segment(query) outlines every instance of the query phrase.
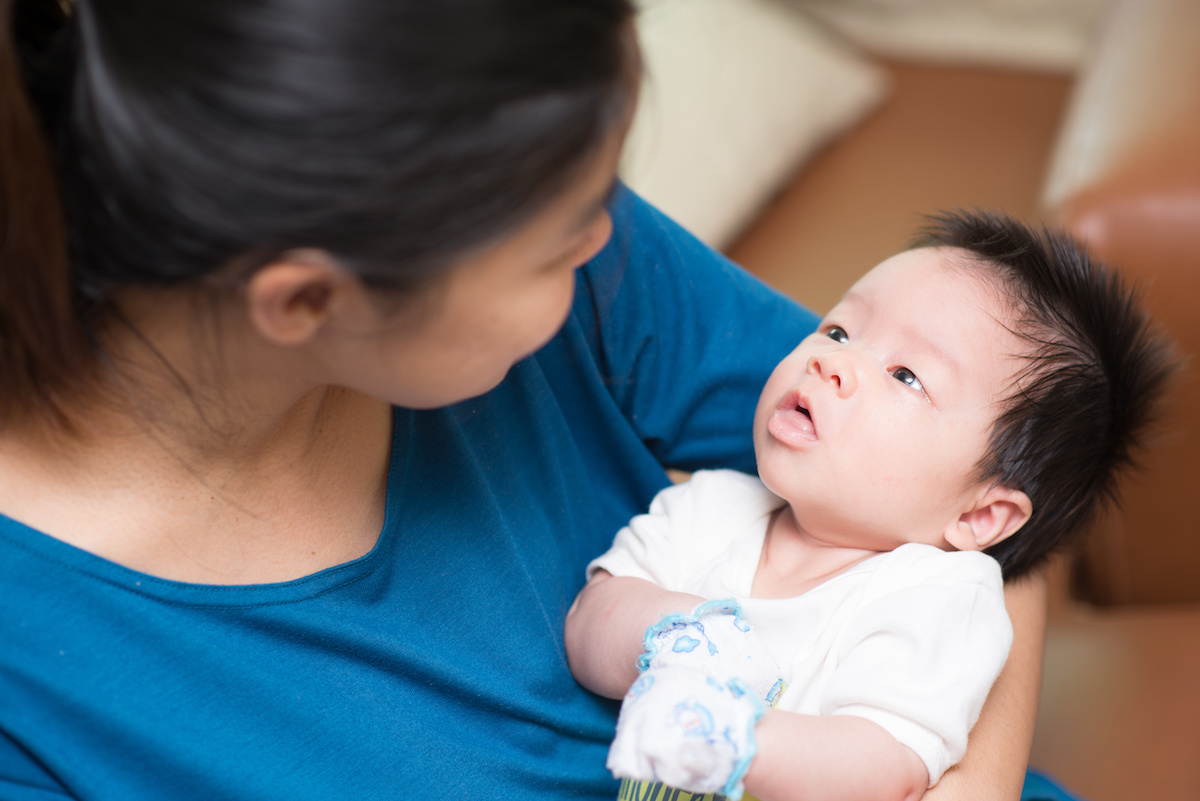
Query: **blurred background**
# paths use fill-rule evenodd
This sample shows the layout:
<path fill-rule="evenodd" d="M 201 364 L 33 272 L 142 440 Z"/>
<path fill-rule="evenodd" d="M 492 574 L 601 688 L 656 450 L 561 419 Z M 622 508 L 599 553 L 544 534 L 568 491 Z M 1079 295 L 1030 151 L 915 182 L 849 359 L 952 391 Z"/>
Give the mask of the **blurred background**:
<path fill-rule="evenodd" d="M 622 175 L 632 187 L 759 277 L 823 314 L 864 271 L 905 246 L 926 213 L 959 206 L 1001 209 L 1023 220 L 1063 226 L 1144 288 L 1151 311 L 1173 335 L 1189 364 L 1178 382 L 1143 471 L 1123 483 L 1124 504 L 1100 523 L 1083 549 L 1055 565 L 1041 709 L 1031 762 L 1091 801 L 1200 800 L 1200 519 L 1189 502 L 1200 495 L 1200 383 L 1193 378 L 1200 341 L 1200 0 L 642 0 L 639 28 L 647 69 L 641 104 L 622 162 Z"/>

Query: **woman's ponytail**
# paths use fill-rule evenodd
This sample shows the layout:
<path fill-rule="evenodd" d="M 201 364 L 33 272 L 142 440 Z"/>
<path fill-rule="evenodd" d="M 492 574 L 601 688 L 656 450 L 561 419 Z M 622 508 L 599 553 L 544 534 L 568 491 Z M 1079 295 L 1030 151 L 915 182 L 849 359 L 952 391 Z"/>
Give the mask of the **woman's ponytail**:
<path fill-rule="evenodd" d="M 42 123 L 31 104 L 19 58 L 15 1 L 0 0 L 0 427 L 11 423 L 15 418 L 34 416 L 66 423 L 62 401 L 86 379 L 92 359 L 88 340 L 72 299 L 66 229 L 49 142 Z"/>

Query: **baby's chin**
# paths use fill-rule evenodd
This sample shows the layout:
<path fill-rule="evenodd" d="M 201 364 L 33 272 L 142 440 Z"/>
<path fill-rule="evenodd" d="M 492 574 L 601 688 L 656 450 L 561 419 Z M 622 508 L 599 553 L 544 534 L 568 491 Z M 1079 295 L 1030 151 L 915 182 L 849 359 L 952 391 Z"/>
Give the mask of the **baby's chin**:
<path fill-rule="evenodd" d="M 788 497 L 789 493 L 786 481 L 776 474 L 776 470 L 783 470 L 780 466 L 773 465 L 769 459 L 762 459 L 756 447 L 756 463 L 760 480 L 768 490 L 785 501 L 790 507 L 793 503 Z"/>

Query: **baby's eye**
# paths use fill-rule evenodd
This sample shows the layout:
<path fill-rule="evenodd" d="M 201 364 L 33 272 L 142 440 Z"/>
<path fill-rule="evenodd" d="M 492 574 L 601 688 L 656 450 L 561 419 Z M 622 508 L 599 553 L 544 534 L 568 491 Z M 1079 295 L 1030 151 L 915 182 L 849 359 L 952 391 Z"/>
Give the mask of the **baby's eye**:
<path fill-rule="evenodd" d="M 910 370 L 904 367 L 898 367 L 889 371 L 894 378 L 907 385 L 919 391 L 923 392 L 924 388 L 922 383 L 916 375 Z"/>
<path fill-rule="evenodd" d="M 839 326 L 830 326 L 826 332 L 827 336 L 840 344 L 844 344 L 848 342 L 848 335 L 846 331 Z"/>

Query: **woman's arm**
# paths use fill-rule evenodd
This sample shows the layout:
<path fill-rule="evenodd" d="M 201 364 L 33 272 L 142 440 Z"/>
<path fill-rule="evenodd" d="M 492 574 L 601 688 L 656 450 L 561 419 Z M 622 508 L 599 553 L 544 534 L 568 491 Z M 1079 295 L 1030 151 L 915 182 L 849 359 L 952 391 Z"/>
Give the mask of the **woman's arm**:
<path fill-rule="evenodd" d="M 1005 601 L 1014 628 L 1014 642 L 1004 669 L 991 690 L 976 726 L 972 729 L 965 758 L 945 774 L 939 783 L 926 794 L 925 801 L 1015 801 L 1020 795 L 1034 732 L 1041 682 L 1048 596 L 1048 580 L 1043 572 L 1006 584 Z"/>
<path fill-rule="evenodd" d="M 643 650 L 643 639 L 646 629 L 667 614 L 691 610 L 705 599 L 696 596 L 666 590 L 651 582 L 633 577 L 615 577 L 601 569 L 594 574 L 568 611 L 564 637 L 570 669 L 580 684 L 598 694 L 610 698 L 621 698 L 639 674 L 636 663 Z"/>

